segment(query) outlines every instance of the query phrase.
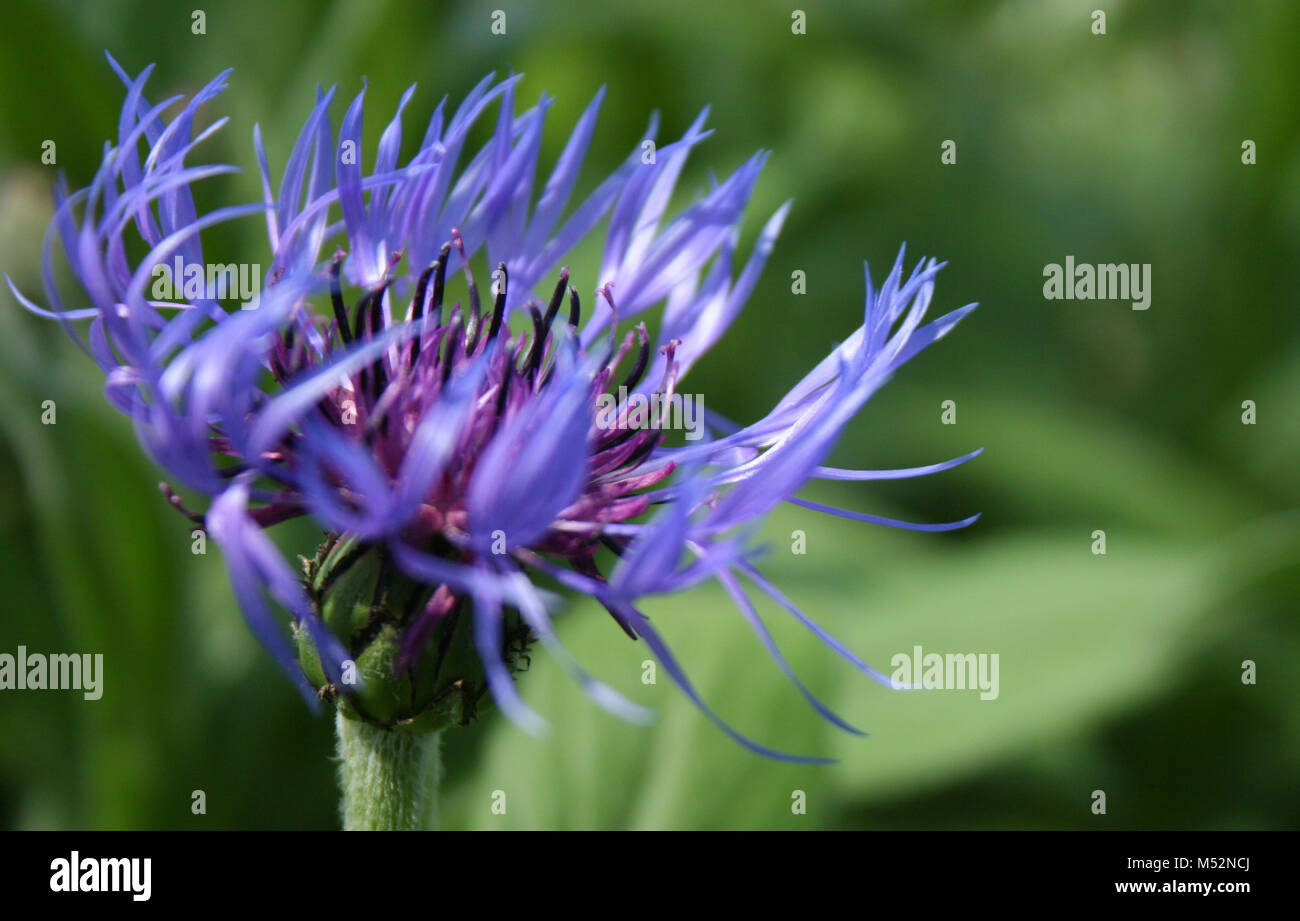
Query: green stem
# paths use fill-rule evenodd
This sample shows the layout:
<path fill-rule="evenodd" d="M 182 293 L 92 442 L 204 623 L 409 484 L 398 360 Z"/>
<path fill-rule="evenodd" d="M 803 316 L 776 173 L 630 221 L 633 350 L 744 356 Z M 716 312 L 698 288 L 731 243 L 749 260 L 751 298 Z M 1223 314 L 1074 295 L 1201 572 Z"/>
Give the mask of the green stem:
<path fill-rule="evenodd" d="M 389 731 L 362 721 L 348 718 L 340 712 L 335 716 L 342 791 L 342 821 L 345 830 L 414 830 L 436 827 L 436 787 L 440 771 L 440 732 Z"/>

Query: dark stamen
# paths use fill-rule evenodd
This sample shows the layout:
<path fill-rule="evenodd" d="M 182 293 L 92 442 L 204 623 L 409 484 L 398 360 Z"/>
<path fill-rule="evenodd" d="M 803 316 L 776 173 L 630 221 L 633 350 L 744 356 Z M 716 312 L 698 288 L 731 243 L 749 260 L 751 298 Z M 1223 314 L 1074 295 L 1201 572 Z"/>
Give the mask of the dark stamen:
<path fill-rule="evenodd" d="M 581 313 L 581 308 L 579 296 L 575 286 L 569 285 L 568 290 L 570 307 L 569 311 L 568 324 L 571 330 L 576 332 L 579 324 Z M 552 370 L 556 367 L 553 362 L 543 374 L 537 386 L 539 389 L 545 386 L 549 380 Z M 567 268 L 562 270 L 562 274 L 567 274 Z M 549 322 L 546 326 L 546 330 L 549 331 Z"/>
<path fill-rule="evenodd" d="M 353 340 L 348 327 L 348 312 L 342 297 L 340 278 L 340 270 L 344 255 L 340 249 L 333 259 L 330 270 L 331 280 L 331 299 L 335 316 L 337 321 L 340 338 L 343 344 L 347 345 Z"/>
<path fill-rule="evenodd" d="M 499 280 L 493 310 L 491 324 L 488 334 L 488 341 L 493 341 L 498 334 L 502 325 L 507 294 L 508 276 L 505 262 L 498 263 Z"/>
<path fill-rule="evenodd" d="M 507 362 L 504 366 L 502 379 L 500 384 L 495 406 L 495 417 L 493 421 L 493 431 L 499 425 L 504 414 L 507 402 L 511 381 L 513 377 L 513 369 Z"/>
<path fill-rule="evenodd" d="M 392 280 L 385 280 L 377 287 L 363 295 L 357 306 L 353 331 L 353 339 L 359 341 L 364 330 L 368 327 L 372 338 L 383 330 L 382 298 Z M 382 356 L 371 364 L 376 369 L 374 381 L 378 386 L 372 394 L 370 387 L 371 378 L 367 368 L 362 368 L 358 374 L 358 394 L 368 394 L 372 402 L 387 384 L 386 374 L 382 366 Z"/>
<path fill-rule="evenodd" d="M 421 274 L 418 278 L 412 304 L 412 321 L 418 321 L 423 317 L 425 300 L 429 281 L 438 265 L 435 259 Z"/>
<path fill-rule="evenodd" d="M 382 308 L 383 296 L 391 282 L 386 280 L 377 290 L 371 301 L 370 318 L 370 331 L 372 338 L 385 330 Z"/>
<path fill-rule="evenodd" d="M 541 362 L 547 336 L 543 324 L 543 318 L 541 312 L 535 304 L 529 303 L 528 308 L 533 324 L 534 339 L 530 350 L 521 373 L 534 376 Z"/>
<path fill-rule="evenodd" d="M 570 327 L 576 330 L 579 324 L 581 314 L 579 297 L 576 288 L 571 285 L 569 287 L 570 307 L 568 323 Z"/>
<path fill-rule="evenodd" d="M 650 353 L 650 347 L 645 324 L 641 323 L 637 329 L 637 334 L 640 340 L 640 345 L 636 363 L 623 382 L 621 386 L 630 391 L 639 383 L 648 365 Z"/>
<path fill-rule="evenodd" d="M 451 245 L 447 243 L 441 248 L 436 267 L 430 315 L 434 318 L 434 326 L 439 328 L 442 324 L 442 311 L 446 272 Z"/>
<path fill-rule="evenodd" d="M 477 315 L 481 312 L 481 305 L 478 292 L 473 277 L 469 261 L 461 234 L 458 228 L 453 228 L 451 232 L 452 242 L 456 247 L 462 259 L 468 290 L 469 301 L 472 314 Z"/>
<path fill-rule="evenodd" d="M 548 332 L 563 300 L 565 292 L 568 286 L 569 272 L 567 266 L 561 270 L 559 279 L 547 308 L 544 319 L 544 325 Z"/>
<path fill-rule="evenodd" d="M 360 340 L 362 336 L 368 316 L 370 305 L 373 298 L 373 292 L 366 292 L 358 302 L 355 314 L 351 340 Z"/>
<path fill-rule="evenodd" d="M 421 333 L 418 329 L 424 312 L 424 303 L 430 278 L 437 267 L 438 263 L 436 261 L 428 266 L 421 274 L 418 279 L 411 309 L 412 321 L 417 327 L 417 331 L 413 338 L 410 362 L 412 368 L 419 356 L 421 345 Z"/>
<path fill-rule="evenodd" d="M 621 542 L 607 535 L 602 533 L 600 537 L 600 542 L 607 548 L 621 558 L 624 554 L 626 550 L 626 541 Z"/>
<path fill-rule="evenodd" d="M 466 334 L 465 355 L 471 355 L 477 345 L 479 333 L 481 329 L 485 324 L 485 318 L 480 316 L 476 311 L 471 311 L 466 326 Z"/>
<path fill-rule="evenodd" d="M 445 385 L 449 378 L 452 367 L 454 363 L 461 333 L 461 318 L 459 313 L 454 313 L 446 338 L 446 344 L 441 372 L 441 382 Z"/>
<path fill-rule="evenodd" d="M 384 293 L 391 282 L 386 281 L 378 290 L 372 301 L 370 315 L 370 330 L 372 338 L 384 330 L 383 321 L 382 305 Z M 388 382 L 384 362 L 384 356 L 381 354 L 372 365 L 374 369 L 374 386 L 373 399 L 377 400 L 386 388 Z"/>
<path fill-rule="evenodd" d="M 481 303 L 478 291 L 476 285 L 473 283 L 472 276 L 469 276 L 468 290 L 469 314 L 477 318 L 481 311 Z"/>
<path fill-rule="evenodd" d="M 160 490 L 168 502 L 178 511 L 192 522 L 202 526 L 204 525 L 204 517 L 188 510 L 185 506 L 181 497 L 175 493 L 168 483 L 160 481 L 159 486 Z"/>

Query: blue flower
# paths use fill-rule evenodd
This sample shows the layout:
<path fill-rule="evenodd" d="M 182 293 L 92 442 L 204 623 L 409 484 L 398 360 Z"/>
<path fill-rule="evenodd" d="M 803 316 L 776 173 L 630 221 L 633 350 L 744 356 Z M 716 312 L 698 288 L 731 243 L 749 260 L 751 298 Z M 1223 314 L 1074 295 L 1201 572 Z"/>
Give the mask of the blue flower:
<path fill-rule="evenodd" d="M 781 666 L 822 716 L 855 733 L 797 681 L 755 612 L 748 590 L 768 596 L 858 669 L 890 683 L 826 633 L 763 577 L 746 546 L 755 523 L 781 501 L 866 522 L 943 531 L 972 523 L 916 525 L 825 506 L 794 497 L 809 478 L 856 481 L 918 476 L 949 469 L 976 455 L 908 470 L 845 470 L 822 465 L 847 421 L 902 364 L 950 330 L 974 304 L 923 323 L 941 265 L 930 259 L 905 272 L 903 252 L 878 291 L 867 274 L 864 321 L 761 419 L 744 426 L 708 412 L 706 437 L 677 444 L 633 413 L 632 402 L 675 397 L 687 372 L 725 332 L 752 293 L 790 205 L 769 217 L 743 267 L 733 271 L 741 223 L 767 155 L 758 153 L 672 218 L 667 210 L 687 156 L 708 135 L 703 112 L 682 137 L 643 159 L 641 143 L 583 202 L 569 204 L 604 94 L 593 98 L 544 182 L 537 171 L 547 99 L 516 115 L 517 77 L 482 80 L 449 117 L 440 103 L 413 157 L 399 165 L 407 90 L 365 172 L 362 146 L 363 90 L 350 102 L 336 137 L 328 114 L 336 91 L 320 92 L 276 184 L 257 127 L 253 133 L 263 200 L 199 214 L 192 188 L 235 167 L 185 163 L 225 119 L 194 135 L 195 111 L 226 88 L 224 72 L 178 109 L 179 96 L 153 106 L 143 95 L 151 67 L 133 79 L 109 58 L 127 88 L 118 131 L 89 187 L 72 193 L 60 179 L 42 261 L 48 311 L 10 289 L 29 310 L 58 319 L 103 368 L 108 400 L 134 421 L 142 445 L 177 481 L 212 498 L 206 514 L 192 514 L 166 485 L 169 500 L 208 529 L 223 551 L 237 597 L 252 629 L 290 675 L 315 692 L 275 609 L 286 609 L 334 692 L 356 648 L 327 616 L 312 583 L 295 573 L 264 532 L 279 521 L 310 514 L 338 548 L 378 548 L 390 577 L 423 587 L 417 603 L 393 622 L 396 650 L 383 668 L 405 672 L 452 611 L 466 609 L 484 680 L 497 704 L 527 728 L 543 725 L 516 693 L 505 637 L 513 621 L 547 646 L 598 703 L 628 719 L 646 715 L 575 663 L 556 639 L 541 582 L 598 598 L 626 634 L 645 641 L 684 693 L 743 745 L 769 756 L 805 760 L 752 743 L 712 715 L 639 605 L 642 599 L 717 579 Z M 255 309 L 229 309 L 209 287 L 172 299 L 151 296 L 160 265 L 205 266 L 202 230 L 258 216 L 266 222 L 269 259 Z M 580 295 L 560 261 L 604 222 L 604 251 L 593 295 Z M 56 243 L 90 303 L 66 307 L 55 283 Z M 479 150 L 466 153 L 469 131 L 496 106 L 495 131 Z M 664 303 L 656 340 L 636 317 Z M 470 265 L 495 267 L 484 297 Z M 594 406 L 614 392 L 621 402 L 601 421 Z M 608 574 L 597 564 L 607 550 L 619 559 Z M 447 304 L 452 287 L 465 291 L 466 303 Z M 72 324 L 90 320 L 84 338 Z"/>

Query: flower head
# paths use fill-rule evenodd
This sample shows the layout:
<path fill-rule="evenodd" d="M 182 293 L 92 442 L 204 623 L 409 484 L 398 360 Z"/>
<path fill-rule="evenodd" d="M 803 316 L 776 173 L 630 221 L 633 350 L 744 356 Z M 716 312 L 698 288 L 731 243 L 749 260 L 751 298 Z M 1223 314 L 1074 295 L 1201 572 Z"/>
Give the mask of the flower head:
<path fill-rule="evenodd" d="M 518 696 L 511 673 L 540 639 L 600 705 L 631 719 L 646 715 L 573 661 L 556 638 L 541 581 L 593 596 L 629 636 L 645 641 L 682 690 L 732 736 L 757 752 L 789 758 L 741 737 L 708 711 L 638 601 L 718 579 L 787 674 L 789 669 L 755 611 L 747 587 L 775 600 L 857 668 L 889 684 L 763 579 L 745 545 L 753 524 L 781 501 L 858 520 L 923 530 L 945 530 L 970 524 L 915 525 L 806 502 L 793 495 L 810 478 L 857 481 L 915 476 L 946 470 L 974 456 L 909 470 L 847 470 L 821 466 L 846 423 L 895 370 L 954 326 L 974 304 L 923 324 L 940 264 L 929 259 L 906 273 L 902 254 L 878 291 L 867 274 L 863 322 L 760 420 L 744 426 L 707 412 L 704 436 L 672 444 L 661 426 L 645 424 L 645 406 L 680 405 L 682 378 L 734 321 L 757 282 L 790 204 L 771 215 L 739 272 L 734 265 L 743 214 L 767 156 L 758 153 L 672 218 L 667 211 L 686 158 L 707 135 L 703 112 L 682 137 L 644 159 L 641 145 L 580 204 L 568 206 L 604 94 L 596 94 L 543 182 L 537 170 L 547 99 L 516 115 L 517 76 L 478 84 L 449 117 L 439 104 L 413 157 L 399 165 L 407 91 L 365 171 L 362 134 L 364 89 L 349 103 L 336 136 L 328 114 L 336 91 L 320 92 L 276 183 L 256 127 L 253 133 L 263 200 L 199 214 L 192 187 L 235 167 L 186 163 L 223 120 L 194 135 L 195 110 L 225 89 L 224 73 L 189 100 L 146 101 L 147 69 L 134 80 L 109 58 L 127 88 L 118 132 L 90 186 L 71 194 L 60 181 L 42 263 L 49 311 L 14 293 L 30 310 L 58 318 L 104 369 L 108 399 L 134 421 L 142 445 L 177 481 L 212 498 L 206 514 L 191 514 L 167 486 L 168 499 L 208 529 L 223 551 L 236 594 L 251 628 L 286 670 L 314 694 L 335 695 L 356 716 L 388 726 L 466 721 L 485 692 L 525 727 L 541 724 Z M 206 267 L 201 231 L 222 223 L 261 216 L 269 243 L 264 279 L 246 310 L 226 306 L 209 273 L 196 289 L 167 299 L 155 287 L 183 267 Z M 310 514 L 328 535 L 302 579 L 264 532 L 279 521 Z M 559 262 L 605 221 L 599 275 L 583 288 Z M 91 305 L 66 307 L 54 282 L 56 242 Z M 495 132 L 467 156 L 468 132 L 495 107 Z M 635 318 L 664 303 L 657 337 Z M 789 674 L 820 714 L 855 732 L 814 697 Z M 293 640 L 279 623 L 276 605 L 290 612 Z M 605 550 L 619 558 L 608 573 L 597 562 Z M 89 319 L 84 340 L 72 323 Z"/>

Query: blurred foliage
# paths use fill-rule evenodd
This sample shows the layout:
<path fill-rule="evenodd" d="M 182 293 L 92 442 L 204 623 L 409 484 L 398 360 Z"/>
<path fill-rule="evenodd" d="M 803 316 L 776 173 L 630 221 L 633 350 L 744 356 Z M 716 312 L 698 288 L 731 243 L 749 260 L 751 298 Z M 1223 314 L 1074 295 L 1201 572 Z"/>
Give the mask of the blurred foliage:
<path fill-rule="evenodd" d="M 546 163 L 598 85 L 610 87 L 584 180 L 588 188 L 634 146 L 654 108 L 673 137 L 708 103 L 715 132 L 686 171 L 683 197 L 762 146 L 774 152 L 755 196 L 749 235 L 788 196 L 796 205 L 746 313 L 688 382 L 719 413 L 753 419 L 860 320 L 862 258 L 883 278 L 899 247 L 947 259 L 934 309 L 983 304 L 952 336 L 903 370 L 849 428 L 832 461 L 849 466 L 912 466 L 987 448 L 972 464 L 926 480 L 808 488 L 810 498 L 922 521 L 984 513 L 973 529 L 946 535 L 895 532 L 786 507 L 769 522 L 767 574 L 797 603 L 879 669 L 910 648 L 1001 654 L 1001 695 L 890 692 L 860 675 L 770 603 L 759 608 L 798 675 L 869 738 L 848 736 L 821 721 L 786 681 L 721 590 L 705 589 L 649 606 L 707 700 L 741 731 L 779 749 L 840 757 L 831 768 L 767 762 L 738 748 L 670 686 L 640 684 L 646 649 L 628 642 L 601 611 L 579 603 L 563 620 L 562 638 L 605 679 L 662 711 L 655 728 L 628 727 L 596 710 L 542 653 L 520 687 L 554 726 L 539 742 L 494 716 L 447 738 L 446 823 L 454 827 L 1082 827 L 1294 827 L 1300 819 L 1300 623 L 1296 622 L 1300 523 L 1300 310 L 1297 5 L 1271 2 L 1111 2 L 1105 37 L 1091 34 L 1091 1 L 806 3 L 807 36 L 791 35 L 789 7 L 764 3 L 576 3 L 216 2 L 205 4 L 207 35 L 190 34 L 190 11 L 162 1 L 10 4 L 0 59 L 0 268 L 34 294 L 54 170 L 39 161 L 47 138 L 75 186 L 87 183 L 116 124 L 122 89 L 101 56 L 108 48 L 131 73 L 156 60 L 151 97 L 190 91 L 233 64 L 231 87 L 209 111 L 233 117 L 204 154 L 247 169 L 204 190 L 212 202 L 256 197 L 251 125 L 261 122 L 274 170 L 282 165 L 319 82 L 350 96 L 368 78 L 367 151 L 407 84 L 422 85 L 407 111 L 408 149 L 444 92 L 454 101 L 489 70 L 526 72 L 522 100 L 554 94 Z M 0 693 L 0 827 L 335 827 L 331 722 L 313 715 L 244 629 L 217 553 L 191 555 L 188 524 L 164 504 L 128 423 L 105 404 L 96 370 L 55 325 L 24 314 L 7 295 L 0 316 L 1 585 L 0 650 L 103 652 L 106 693 L 92 704 L 71 693 Z M 1119 303 L 1042 300 L 1042 267 L 1070 254 L 1079 261 L 1152 263 L 1154 300 L 1146 313 Z M 212 238 L 257 262 L 258 226 Z M 940 401 L 957 401 L 958 425 L 940 425 Z M 489 34 L 491 9 L 507 11 L 507 35 Z M 57 401 L 58 425 L 41 426 L 41 401 Z M 942 140 L 958 142 L 957 165 L 939 164 Z M 1093 529 L 1107 530 L 1108 555 L 1090 554 Z M 1108 815 L 1088 811 L 1094 789 L 1108 791 Z M 595 270 L 590 247 L 573 260 L 577 277 Z M 807 555 L 789 553 L 792 530 L 807 531 Z M 1244 399 L 1258 402 L 1258 425 L 1240 424 Z M 507 815 L 490 814 L 491 791 L 507 791 Z M 1241 684 L 1242 660 L 1257 662 L 1259 684 Z M 792 270 L 807 272 L 808 294 L 791 295 Z M 1244 138 L 1257 142 L 1258 164 L 1240 164 Z M 195 789 L 207 791 L 207 816 L 190 814 Z M 284 543 L 310 547 L 310 531 L 290 528 Z M 791 814 L 792 791 L 806 791 L 808 815 Z"/>

